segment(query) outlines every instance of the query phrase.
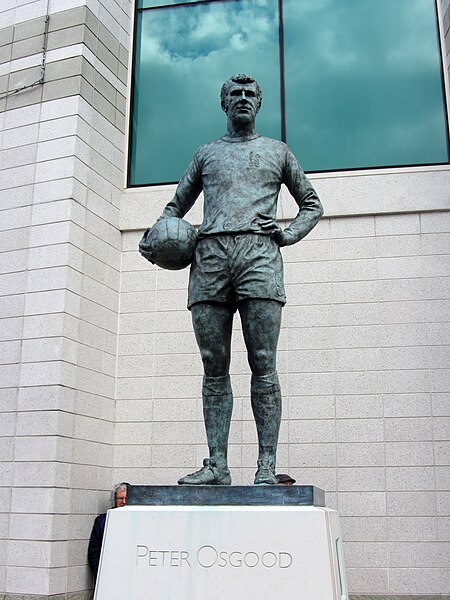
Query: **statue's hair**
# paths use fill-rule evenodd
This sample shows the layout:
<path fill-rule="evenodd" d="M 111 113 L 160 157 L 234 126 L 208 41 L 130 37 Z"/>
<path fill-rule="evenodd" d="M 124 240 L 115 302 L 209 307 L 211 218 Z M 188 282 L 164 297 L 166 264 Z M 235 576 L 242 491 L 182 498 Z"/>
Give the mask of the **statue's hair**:
<path fill-rule="evenodd" d="M 111 503 L 112 507 L 115 507 L 116 499 L 116 495 L 118 491 L 120 491 L 127 490 L 127 486 L 130 484 L 126 482 L 122 482 L 115 485 L 114 485 L 113 489 L 111 493 Z"/>
<path fill-rule="evenodd" d="M 259 111 L 261 105 L 262 99 L 262 92 L 260 87 L 257 81 L 252 77 L 248 75 L 244 74 L 236 74 L 225 81 L 222 86 L 220 95 L 221 101 L 221 106 L 225 113 L 227 109 L 227 96 L 229 89 L 234 83 L 238 83 L 245 84 L 254 83 L 256 87 L 256 91 L 258 104 L 257 107 L 257 111 Z"/>

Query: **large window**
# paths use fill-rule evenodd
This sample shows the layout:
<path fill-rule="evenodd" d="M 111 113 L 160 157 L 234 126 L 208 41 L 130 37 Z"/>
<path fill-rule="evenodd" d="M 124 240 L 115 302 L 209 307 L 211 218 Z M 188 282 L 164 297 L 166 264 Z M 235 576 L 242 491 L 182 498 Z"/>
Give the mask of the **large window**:
<path fill-rule="evenodd" d="M 136 0 L 135 39 L 128 178 L 130 186 L 177 182 L 197 147 L 225 133 L 226 118 L 220 107 L 219 93 L 222 82 L 234 73 L 249 73 L 257 79 L 263 89 L 263 104 L 257 119 L 258 132 L 287 142 L 305 169 L 309 172 L 448 163 L 448 129 L 434 0 L 206 0 L 200 1 Z"/>

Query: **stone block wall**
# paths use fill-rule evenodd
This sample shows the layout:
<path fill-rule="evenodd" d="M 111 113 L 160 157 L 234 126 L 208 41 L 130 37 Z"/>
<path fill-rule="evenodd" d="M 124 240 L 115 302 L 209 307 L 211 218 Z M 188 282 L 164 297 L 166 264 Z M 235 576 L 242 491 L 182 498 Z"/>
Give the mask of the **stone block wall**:
<path fill-rule="evenodd" d="M 119 207 L 123 185 L 125 109 L 131 3 L 127 2 L 41 1 L 6 0 L 0 7 L 0 79 L 1 93 L 0 218 L 1 270 L 0 281 L 2 373 L 0 383 L 1 425 L 1 524 L 0 590 L 19 597 L 31 594 L 50 596 L 88 590 L 93 585 L 86 564 L 86 547 L 94 516 L 109 506 L 115 412 L 115 380 L 120 263 Z M 45 83 L 13 92 L 40 80 L 43 45 L 46 49 Z M 45 40 L 47 13 L 49 34 Z"/>

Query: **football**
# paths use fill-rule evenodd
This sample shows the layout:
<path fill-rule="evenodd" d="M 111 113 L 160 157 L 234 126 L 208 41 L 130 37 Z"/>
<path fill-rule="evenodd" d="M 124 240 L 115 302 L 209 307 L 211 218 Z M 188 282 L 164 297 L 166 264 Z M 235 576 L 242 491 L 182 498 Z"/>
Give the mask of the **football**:
<path fill-rule="evenodd" d="M 154 226 L 146 230 L 139 244 L 139 251 L 146 259 L 162 268 L 170 270 L 177 270 L 185 268 L 191 263 L 194 253 L 197 240 L 197 231 L 190 223 L 183 219 L 175 217 L 160 218 Z"/>

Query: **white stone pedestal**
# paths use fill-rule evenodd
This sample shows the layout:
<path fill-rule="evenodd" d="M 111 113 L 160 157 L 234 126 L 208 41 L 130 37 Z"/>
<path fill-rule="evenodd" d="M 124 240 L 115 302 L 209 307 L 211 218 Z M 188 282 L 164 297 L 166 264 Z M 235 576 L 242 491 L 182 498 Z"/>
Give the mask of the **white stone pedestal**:
<path fill-rule="evenodd" d="M 107 520 L 95 600 L 287 600 L 348 600 L 343 564 L 338 512 L 329 509 L 310 506 L 128 506 L 109 511 Z"/>

